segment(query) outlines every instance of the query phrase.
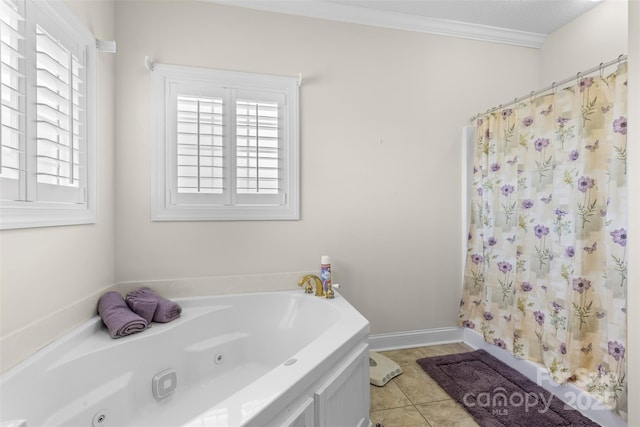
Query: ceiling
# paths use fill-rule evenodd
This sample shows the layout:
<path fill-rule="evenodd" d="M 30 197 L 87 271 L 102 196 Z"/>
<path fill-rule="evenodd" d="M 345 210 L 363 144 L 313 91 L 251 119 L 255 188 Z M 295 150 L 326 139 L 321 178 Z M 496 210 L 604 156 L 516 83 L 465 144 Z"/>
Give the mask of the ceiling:
<path fill-rule="evenodd" d="M 276 12 L 391 28 L 504 43 L 537 48 L 541 47 L 548 35 L 589 10 L 601 4 L 602 0 L 207 0 L 229 5 Z"/>

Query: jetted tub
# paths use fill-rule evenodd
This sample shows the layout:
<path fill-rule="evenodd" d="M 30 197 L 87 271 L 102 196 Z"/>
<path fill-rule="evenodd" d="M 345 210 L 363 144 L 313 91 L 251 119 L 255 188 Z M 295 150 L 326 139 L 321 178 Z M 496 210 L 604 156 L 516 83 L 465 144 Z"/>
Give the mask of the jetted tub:
<path fill-rule="evenodd" d="M 0 380 L 0 411 L 3 427 L 10 425 L 33 427 L 50 426 L 78 427 L 82 426 L 139 427 L 181 426 L 190 427 L 221 426 L 369 426 L 368 321 L 337 293 L 335 299 L 329 300 L 297 291 L 261 293 L 176 299 L 183 308 L 182 317 L 167 324 L 154 323 L 147 331 L 114 340 L 97 316 L 4 374 Z"/>

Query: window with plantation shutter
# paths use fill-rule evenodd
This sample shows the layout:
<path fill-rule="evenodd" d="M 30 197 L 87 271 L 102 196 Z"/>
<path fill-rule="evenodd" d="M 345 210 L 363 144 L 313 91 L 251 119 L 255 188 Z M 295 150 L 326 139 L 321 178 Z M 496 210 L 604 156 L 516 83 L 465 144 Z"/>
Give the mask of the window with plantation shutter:
<path fill-rule="evenodd" d="M 61 2 L 45 2 L 29 0 L 0 0 L 2 11 L 0 22 L 0 51 L 2 74 L 0 91 L 2 102 L 2 138 L 0 155 L 1 205 L 0 224 L 2 228 L 15 228 L 58 225 L 84 224 L 95 222 L 95 175 L 94 167 L 95 129 L 93 124 L 95 113 L 95 59 L 96 39 Z"/>
<path fill-rule="evenodd" d="M 155 64 L 152 73 L 153 137 L 152 220 L 259 220 L 298 219 L 298 85 L 294 78 Z"/>

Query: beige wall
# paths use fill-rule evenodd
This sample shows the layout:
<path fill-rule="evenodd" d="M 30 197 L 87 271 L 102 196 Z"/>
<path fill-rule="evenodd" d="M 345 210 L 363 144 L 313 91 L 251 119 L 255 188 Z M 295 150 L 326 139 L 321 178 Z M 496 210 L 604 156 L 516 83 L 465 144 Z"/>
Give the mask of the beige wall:
<path fill-rule="evenodd" d="M 97 223 L 93 225 L 39 228 L 20 230 L 7 230 L 0 232 L 0 296 L 0 355 L 2 372 L 83 321 L 95 314 L 97 298 L 105 288 L 114 285 L 114 251 L 115 247 L 113 164 L 114 138 L 114 55 L 98 53 L 98 148 Z M 109 40 L 115 37 L 113 2 L 101 0 L 92 2 L 72 1 L 66 2 L 97 37 Z"/>
<path fill-rule="evenodd" d="M 332 256 L 335 280 L 345 285 L 340 292 L 371 321 L 371 333 L 399 332 L 456 325 L 460 283 L 460 128 L 477 112 L 533 87 L 538 82 L 538 50 L 248 10 L 200 2 L 156 2 L 130 1 L 115 3 L 118 40 L 116 129 L 117 145 L 117 282 L 317 270 L 323 253 Z M 149 222 L 150 171 L 149 74 L 142 62 L 146 54 L 156 62 L 293 76 L 302 72 L 301 105 L 301 156 L 302 220 L 295 222 Z"/>
<path fill-rule="evenodd" d="M 601 63 L 614 59 L 621 54 L 626 54 L 628 41 L 627 0 L 608 0 L 594 8 L 561 28 L 550 35 L 540 50 L 540 85 L 543 87 L 571 76 L 575 76 L 577 72 L 591 68 Z"/>

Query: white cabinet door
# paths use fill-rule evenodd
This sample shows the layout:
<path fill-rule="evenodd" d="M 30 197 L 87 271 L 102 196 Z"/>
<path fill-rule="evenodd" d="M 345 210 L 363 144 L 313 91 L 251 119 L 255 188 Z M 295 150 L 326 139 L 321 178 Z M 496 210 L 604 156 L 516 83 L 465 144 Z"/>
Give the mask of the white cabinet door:
<path fill-rule="evenodd" d="M 315 419 L 317 427 L 353 427 L 369 425 L 370 394 L 369 389 L 369 361 L 368 344 L 362 342 L 342 363 L 338 370 L 333 373 L 324 385 L 315 392 Z"/>
<path fill-rule="evenodd" d="M 314 427 L 314 400 L 310 397 L 304 401 L 297 410 L 293 412 L 289 418 L 281 425 L 284 427 Z"/>

